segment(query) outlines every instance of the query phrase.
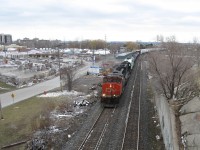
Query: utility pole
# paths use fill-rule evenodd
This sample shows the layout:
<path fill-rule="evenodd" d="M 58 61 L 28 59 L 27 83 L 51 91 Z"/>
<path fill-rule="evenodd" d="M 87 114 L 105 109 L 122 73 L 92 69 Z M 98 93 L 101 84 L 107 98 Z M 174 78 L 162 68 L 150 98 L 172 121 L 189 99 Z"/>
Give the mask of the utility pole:
<path fill-rule="evenodd" d="M 58 57 L 59 65 L 59 69 L 60 83 L 60 87 L 62 93 L 62 88 L 61 75 L 61 71 L 60 58 L 60 49 L 58 48 L 56 46 L 56 49 L 58 49 Z"/>
<path fill-rule="evenodd" d="M 80 51 L 82 48 L 82 40 L 81 38 L 80 45 Z"/>
<path fill-rule="evenodd" d="M 95 59 L 94 50 L 93 48 L 93 53 L 92 57 L 93 67 L 95 63 Z"/>

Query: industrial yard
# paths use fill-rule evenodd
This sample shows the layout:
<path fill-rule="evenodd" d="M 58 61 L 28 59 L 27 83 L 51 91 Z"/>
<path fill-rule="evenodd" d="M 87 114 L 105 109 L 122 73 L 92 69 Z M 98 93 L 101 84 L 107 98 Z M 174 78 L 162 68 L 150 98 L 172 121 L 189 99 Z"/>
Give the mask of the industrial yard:
<path fill-rule="evenodd" d="M 58 76 L 58 72 L 59 66 L 60 64 L 60 67 L 66 67 L 71 66 L 75 68 L 81 64 L 82 63 L 86 62 L 91 62 L 91 57 L 89 56 L 83 57 L 79 57 L 76 55 L 66 55 L 62 58 L 63 52 L 58 58 L 58 54 L 54 52 L 50 53 L 44 52 L 43 53 L 35 50 L 32 50 L 27 53 L 23 53 L 10 52 L 6 54 L 8 58 L 4 58 L 0 59 L 0 80 L 9 84 L 17 87 L 18 88 L 26 86 L 29 86 L 33 84 L 41 82 L 45 80 L 53 78 L 54 76 Z M 5 55 L 3 52 L 1 55 Z"/>

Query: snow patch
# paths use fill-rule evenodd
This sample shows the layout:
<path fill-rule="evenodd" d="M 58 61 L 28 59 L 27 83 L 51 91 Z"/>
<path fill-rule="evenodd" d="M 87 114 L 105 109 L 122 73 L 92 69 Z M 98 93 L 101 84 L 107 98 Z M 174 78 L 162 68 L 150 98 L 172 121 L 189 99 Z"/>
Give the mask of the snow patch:
<path fill-rule="evenodd" d="M 62 91 L 57 92 L 53 92 L 49 93 L 44 91 L 44 94 L 37 96 L 40 97 L 57 97 L 65 95 L 72 96 L 84 95 L 83 94 L 83 93 L 75 91 L 66 91 L 60 92 Z"/>

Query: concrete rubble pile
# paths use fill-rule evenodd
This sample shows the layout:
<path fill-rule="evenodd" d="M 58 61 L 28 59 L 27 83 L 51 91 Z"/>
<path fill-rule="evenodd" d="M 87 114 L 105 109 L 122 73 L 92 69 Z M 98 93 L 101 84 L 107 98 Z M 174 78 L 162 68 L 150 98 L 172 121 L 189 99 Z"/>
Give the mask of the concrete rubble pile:
<path fill-rule="evenodd" d="M 38 83 L 44 80 L 49 79 L 58 75 L 58 66 L 59 64 L 57 60 L 47 59 L 46 58 L 42 59 L 36 59 L 31 58 L 27 59 L 17 59 L 11 60 L 13 59 L 7 59 L 6 63 L 2 58 L 0 61 L 0 81 L 5 82 L 8 84 L 15 86 L 19 88 L 26 86 L 32 85 L 33 84 Z M 61 61 L 60 66 L 61 64 L 61 67 L 67 66 L 71 66 L 72 65 L 74 67 L 78 66 L 81 64 L 76 60 L 74 60 L 74 61 L 70 63 Z"/>

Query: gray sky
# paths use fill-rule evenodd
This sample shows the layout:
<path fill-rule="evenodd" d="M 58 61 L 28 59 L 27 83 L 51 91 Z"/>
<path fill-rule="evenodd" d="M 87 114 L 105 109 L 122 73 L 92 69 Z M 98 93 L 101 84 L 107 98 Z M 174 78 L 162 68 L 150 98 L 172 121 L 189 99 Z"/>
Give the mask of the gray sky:
<path fill-rule="evenodd" d="M 0 33 L 11 34 L 14 40 L 25 37 L 32 38 L 48 39 L 52 40 L 56 39 L 63 40 L 75 40 L 96 39 L 100 39 L 104 40 L 106 35 L 108 41 L 156 41 L 156 35 L 162 35 L 166 37 L 174 35 L 179 42 L 192 42 L 194 37 L 200 39 L 200 0 L 121 0 L 1 0 L 0 9 Z"/>

